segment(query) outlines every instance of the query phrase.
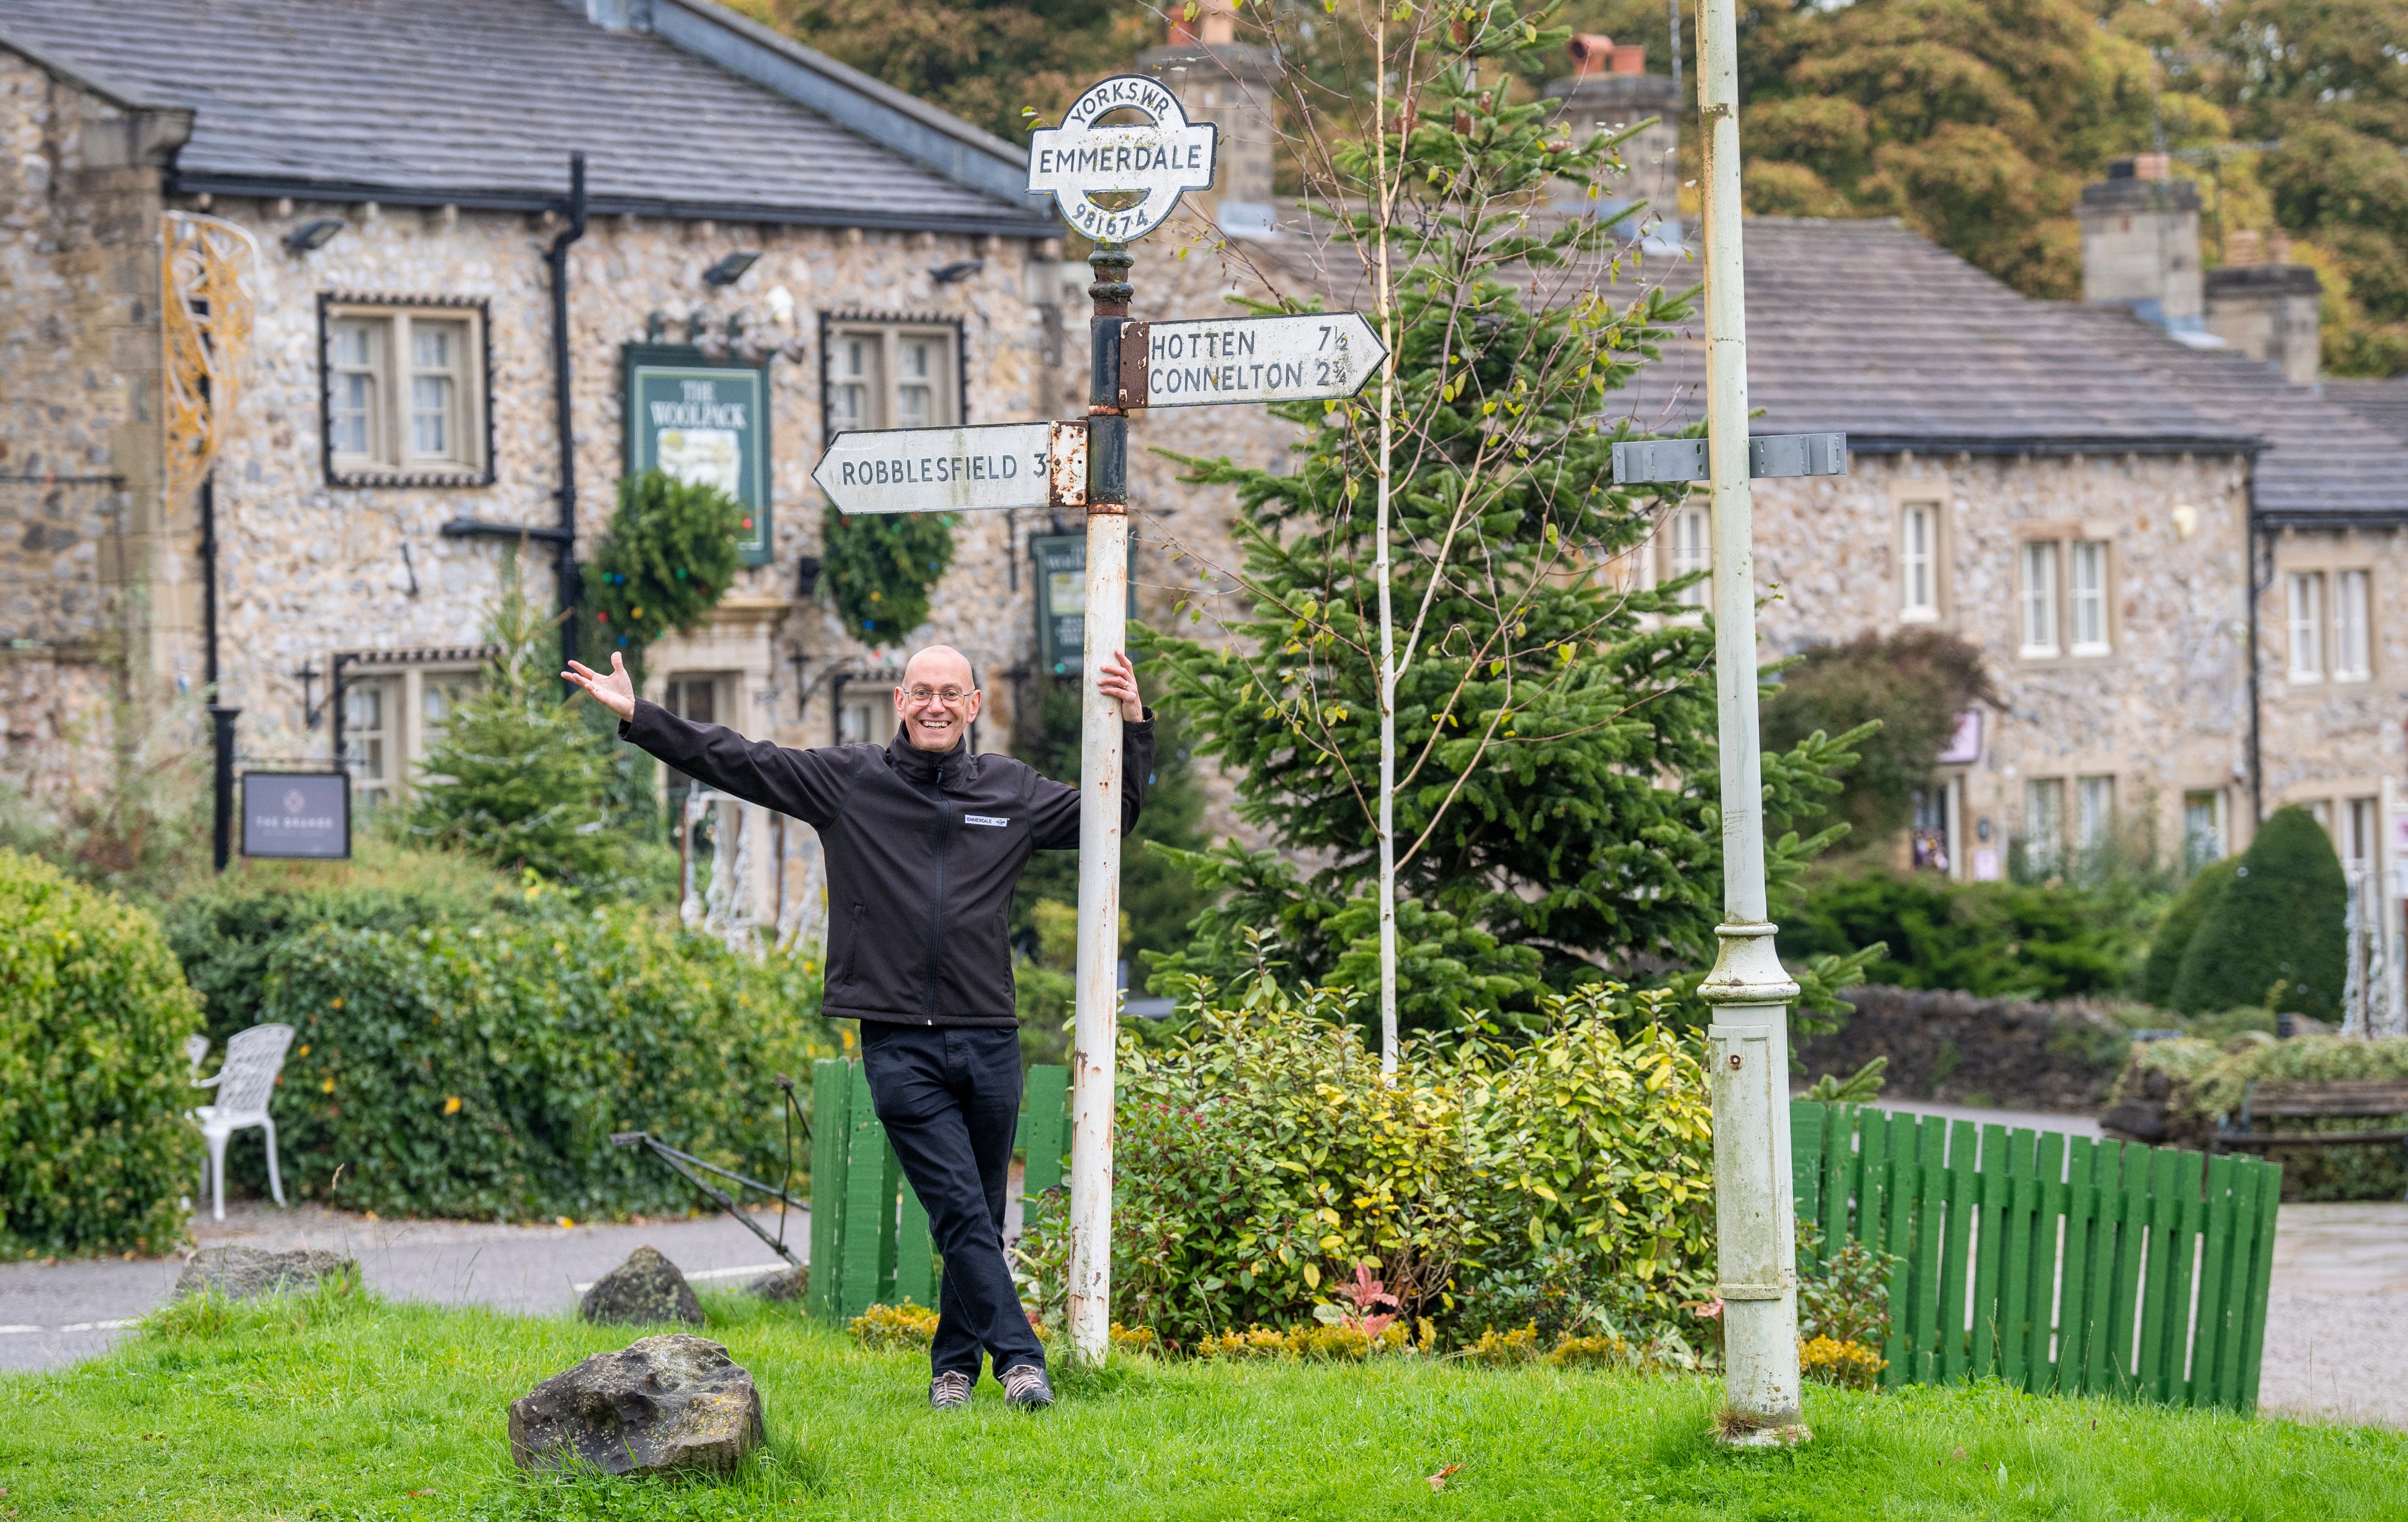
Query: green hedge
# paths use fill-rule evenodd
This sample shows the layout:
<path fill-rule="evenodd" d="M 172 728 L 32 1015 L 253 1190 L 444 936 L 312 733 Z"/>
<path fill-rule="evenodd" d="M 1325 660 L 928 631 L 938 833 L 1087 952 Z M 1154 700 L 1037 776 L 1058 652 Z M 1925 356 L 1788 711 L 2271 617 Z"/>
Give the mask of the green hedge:
<path fill-rule="evenodd" d="M 2204 1149 L 2222 1117 L 2237 1112 L 2250 1083 L 2408 1079 L 2408 1040 L 2365 1041 L 2318 1035 L 2282 1041 L 2252 1031 L 2221 1043 L 2188 1038 L 2135 1044 L 2109 1101 L 2163 1103 L 2172 1144 Z M 2309 1201 L 2400 1199 L 2408 1185 L 2399 1143 L 2360 1145 L 2272 1148 L 2268 1155 L 2284 1168 L 2284 1198 Z M 2398 1126 L 2399 1122 L 2351 1118 L 2284 1118 L 2280 1129 L 2290 1131 L 2344 1131 Z"/>
<path fill-rule="evenodd" d="M 712 1161 L 760 1176 L 778 1168 L 781 1131 L 775 1073 L 794 1073 L 837 1049 L 818 1011 L 817 965 L 771 954 L 756 962 L 651 911 L 570 908 L 397 932 L 322 924 L 276 944 L 269 958 L 262 1013 L 296 1028 L 278 1109 L 287 1190 L 380 1213 L 518 1219 L 692 1209 L 697 1197 L 642 1151 L 610 1146 L 611 1131 L 643 1129 Z"/>
<path fill-rule="evenodd" d="M 203 1095 L 190 1088 L 181 1045 L 201 1027 L 200 1007 L 151 916 L 72 882 L 45 862 L 0 849 L 0 1247 L 9 1254 L 164 1251 L 182 1234 L 179 1197 L 192 1193 L 197 1181 L 198 1136 L 179 1116 Z"/>
<path fill-rule="evenodd" d="M 1935 876 L 1875 874 L 1856 876 L 1824 875 L 1809 882 L 1795 912 L 1782 915 L 1782 950 L 1790 960 L 1819 954 L 1842 955 L 1882 942 L 1885 956 L 1865 969 L 1865 982 L 1913 989 L 1958 990 L 1985 997 L 2044 1000 L 2126 993 L 2136 982 L 2155 905 L 2124 893 L 2078 887 L 2001 883 L 1955 884 Z"/>
<path fill-rule="evenodd" d="M 2188 1015 L 2275 1002 L 2276 1007 L 2338 1022 L 2346 973 L 2345 923 L 2348 901 L 2346 879 L 2328 832 L 2304 807 L 2292 804 L 2275 811 L 2258 829 L 2227 887 L 2209 901 L 2183 956 L 2171 995 L 2172 1006 Z"/>

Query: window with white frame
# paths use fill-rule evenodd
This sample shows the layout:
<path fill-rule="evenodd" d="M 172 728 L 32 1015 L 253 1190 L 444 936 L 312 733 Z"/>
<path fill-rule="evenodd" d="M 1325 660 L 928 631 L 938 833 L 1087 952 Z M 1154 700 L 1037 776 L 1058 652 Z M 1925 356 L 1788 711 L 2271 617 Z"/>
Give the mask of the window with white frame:
<path fill-rule="evenodd" d="M 2110 654 L 2109 547 L 2105 541 L 2079 541 L 2070 544 L 2070 583 L 2069 614 L 2071 625 L 2070 651 L 2076 657 Z"/>
<path fill-rule="evenodd" d="M 1902 621 L 1930 621 L 1939 618 L 1938 554 L 1939 505 L 1933 503 L 1912 503 L 1901 507 L 1899 517 L 1899 616 Z"/>
<path fill-rule="evenodd" d="M 2027 658 L 2050 658 L 2058 655 L 2057 545 L 2053 541 L 2028 541 L 2020 548 L 2020 590 L 2021 619 L 2020 653 Z"/>
<path fill-rule="evenodd" d="M 2044 873 L 2056 871 L 2060 859 L 2064 833 L 2064 784 L 2062 778 L 2028 779 L 2025 787 L 2024 830 L 2026 862 L 2030 871 Z"/>
<path fill-rule="evenodd" d="M 1710 514 L 1703 507 L 1684 507 L 1674 510 L 1667 523 L 1669 579 L 1710 569 L 1712 550 Z M 1710 582 L 1701 581 L 1678 592 L 1678 599 L 1684 606 L 1704 607 L 1710 604 Z"/>
<path fill-rule="evenodd" d="M 960 422 L 960 375 L 956 331 L 951 327 L 844 323 L 831 328 L 827 348 L 827 404 L 829 434 L 859 430 L 950 426 Z"/>
<path fill-rule="evenodd" d="M 2344 570 L 2336 574 L 2333 583 L 2332 638 L 2332 676 L 2335 681 L 2364 681 L 2372 676 L 2371 573 L 2364 570 Z"/>
<path fill-rule="evenodd" d="M 2227 854 L 2224 793 L 2219 789 L 2187 791 L 2183 795 L 2186 864 L 2194 869 L 2219 860 Z"/>
<path fill-rule="evenodd" d="M 323 305 L 325 456 L 329 477 L 341 484 L 477 479 L 487 477 L 485 418 L 489 401 L 484 363 L 484 312 L 481 306 L 394 304 L 328 298 Z"/>
<path fill-rule="evenodd" d="M 2324 576 L 2317 572 L 2293 572 L 2287 576 L 2287 615 L 2288 678 L 2295 683 L 2320 682 L 2324 676 L 2323 628 Z"/>
<path fill-rule="evenodd" d="M 353 797 L 363 810 L 370 810 L 392 799 L 398 785 L 403 749 L 398 733 L 400 682 L 395 678 L 351 678 L 343 685 L 345 765 L 352 779 Z"/>
<path fill-rule="evenodd" d="M 2354 873 L 2371 873 L 2375 863 L 2380 814 L 2378 798 L 2368 797 L 2345 800 L 2344 807 L 2344 829 L 2337 844 L 2344 864 Z"/>
<path fill-rule="evenodd" d="M 2112 832 L 2114 804 L 2114 778 L 2106 775 L 2078 776 L 2075 785 L 2075 845 L 2083 850 L 2093 850 L 2107 845 Z"/>

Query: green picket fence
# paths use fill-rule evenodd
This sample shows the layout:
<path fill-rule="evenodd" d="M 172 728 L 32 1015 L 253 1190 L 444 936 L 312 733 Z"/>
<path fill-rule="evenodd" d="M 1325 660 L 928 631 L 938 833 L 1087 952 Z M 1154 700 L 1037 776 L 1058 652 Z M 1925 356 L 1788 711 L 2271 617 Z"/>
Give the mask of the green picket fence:
<path fill-rule="evenodd" d="M 2256 1411 L 2281 1170 L 2258 1159 L 2204 1154 L 1802 1100 L 1792 1103 L 1793 1180 L 1799 1216 L 1817 1222 L 1827 1244 L 1849 1236 L 1900 1259 L 1890 1282 L 1886 1382 L 1895 1385 L 1998 1376 L 2028 1391 L 2112 1394 L 2186 1405 Z"/>
<path fill-rule="evenodd" d="M 866 1075 L 857 1060 L 821 1060 L 814 1063 L 808 1312 L 838 1325 L 878 1303 L 937 1305 L 938 1269 L 924 1210 L 902 1177 L 898 1161 L 874 1110 Z M 1039 1064 L 1027 1075 L 1014 1148 L 1025 1153 L 1025 1192 L 1031 1198 L 1061 1183 L 1068 1137 L 1068 1068 Z"/>

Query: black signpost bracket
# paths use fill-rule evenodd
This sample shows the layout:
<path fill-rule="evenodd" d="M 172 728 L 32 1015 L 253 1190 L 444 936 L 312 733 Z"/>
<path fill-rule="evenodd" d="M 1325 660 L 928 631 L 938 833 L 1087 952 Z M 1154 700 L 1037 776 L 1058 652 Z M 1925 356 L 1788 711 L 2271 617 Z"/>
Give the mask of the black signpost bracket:
<path fill-rule="evenodd" d="M 1839 433 L 1752 436 L 1749 441 L 1750 478 L 1772 478 L 1847 475 L 1846 434 Z M 1617 443 L 1613 450 L 1613 479 L 1617 485 L 1704 481 L 1711 477 L 1705 438 L 1644 440 Z"/>

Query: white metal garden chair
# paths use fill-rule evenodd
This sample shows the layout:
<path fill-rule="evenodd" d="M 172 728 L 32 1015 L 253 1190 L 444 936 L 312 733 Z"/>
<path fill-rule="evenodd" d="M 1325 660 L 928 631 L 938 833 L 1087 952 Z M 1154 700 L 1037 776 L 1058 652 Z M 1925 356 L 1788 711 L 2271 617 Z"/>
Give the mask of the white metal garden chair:
<path fill-rule="evenodd" d="M 223 1220 L 223 1172 L 226 1140 L 236 1131 L 255 1126 L 264 1129 L 270 1191 L 278 1206 L 286 1204 L 281 1190 L 274 1124 L 268 1107 L 294 1030 L 284 1024 L 257 1025 L 229 1037 L 221 1072 L 208 1078 L 194 1078 L 193 1087 L 216 1088 L 216 1103 L 197 1107 L 188 1115 L 202 1130 L 208 1154 L 203 1172 L 203 1191 L 212 1195 L 214 1219 Z"/>

